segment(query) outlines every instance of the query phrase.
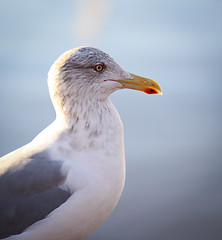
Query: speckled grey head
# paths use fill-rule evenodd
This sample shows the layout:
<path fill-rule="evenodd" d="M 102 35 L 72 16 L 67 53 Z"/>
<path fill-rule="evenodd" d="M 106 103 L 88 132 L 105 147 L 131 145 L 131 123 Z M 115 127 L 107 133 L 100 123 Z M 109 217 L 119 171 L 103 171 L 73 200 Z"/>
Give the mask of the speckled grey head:
<path fill-rule="evenodd" d="M 80 97 L 82 99 L 86 98 L 102 100 L 106 99 L 111 93 L 122 87 L 120 83 L 106 80 L 113 80 L 125 78 L 130 78 L 130 74 L 124 70 L 122 68 L 111 56 L 105 53 L 98 49 L 90 47 L 82 47 L 73 49 L 67 51 L 58 58 L 52 66 L 49 72 L 48 79 L 50 94 L 53 101 L 54 105 L 58 104 L 62 107 L 67 98 L 74 98 L 76 99 Z"/>

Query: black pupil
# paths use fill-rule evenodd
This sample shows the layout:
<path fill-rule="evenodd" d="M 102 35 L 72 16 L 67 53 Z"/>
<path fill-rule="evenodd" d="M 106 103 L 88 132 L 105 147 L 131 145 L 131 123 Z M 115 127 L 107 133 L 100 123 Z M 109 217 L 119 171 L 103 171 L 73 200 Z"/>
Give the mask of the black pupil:
<path fill-rule="evenodd" d="M 97 65 L 96 69 L 99 71 L 103 70 L 102 69 L 102 66 L 101 65 Z"/>

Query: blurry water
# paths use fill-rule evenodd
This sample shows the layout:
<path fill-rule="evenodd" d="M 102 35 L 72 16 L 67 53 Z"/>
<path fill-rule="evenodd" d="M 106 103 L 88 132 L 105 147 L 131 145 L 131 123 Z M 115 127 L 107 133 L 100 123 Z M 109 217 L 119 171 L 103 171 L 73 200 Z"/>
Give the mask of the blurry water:
<path fill-rule="evenodd" d="M 1 80 L 0 110 L 1 114 L 0 127 L 1 138 L 0 151 L 2 155 L 23 145 L 31 140 L 55 118 L 54 111 L 49 98 L 46 81 L 48 69 L 55 59 L 65 50 L 80 45 L 92 45 L 109 53 L 127 70 L 133 73 L 153 78 L 163 87 L 164 96 L 149 96 L 140 92 L 125 90 L 114 93 L 111 98 L 118 110 L 124 123 L 127 170 L 126 186 L 118 206 L 102 226 L 87 239 L 110 239 L 189 240 L 222 239 L 222 191 L 221 187 L 222 173 L 221 158 L 222 160 L 221 139 L 222 134 L 221 83 L 221 50 L 222 34 L 221 30 L 222 10 L 222 2 L 218 0 L 175 1 L 166 0 L 148 1 L 144 0 L 132 1 L 93 1 L 60 1 L 56 0 L 18 1 L 9 0 L 0 2 L 1 34 L 0 54 L 1 68 L 0 74 Z M 91 7 L 87 11 L 87 4 Z"/>

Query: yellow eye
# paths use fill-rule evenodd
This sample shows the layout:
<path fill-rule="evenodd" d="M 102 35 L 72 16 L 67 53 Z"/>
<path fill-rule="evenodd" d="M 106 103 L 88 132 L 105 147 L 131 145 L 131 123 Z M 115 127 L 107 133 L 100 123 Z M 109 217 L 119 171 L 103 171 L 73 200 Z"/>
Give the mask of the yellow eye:
<path fill-rule="evenodd" d="M 100 72 L 104 69 L 104 65 L 102 64 L 98 64 L 94 66 L 94 70 L 98 72 Z"/>

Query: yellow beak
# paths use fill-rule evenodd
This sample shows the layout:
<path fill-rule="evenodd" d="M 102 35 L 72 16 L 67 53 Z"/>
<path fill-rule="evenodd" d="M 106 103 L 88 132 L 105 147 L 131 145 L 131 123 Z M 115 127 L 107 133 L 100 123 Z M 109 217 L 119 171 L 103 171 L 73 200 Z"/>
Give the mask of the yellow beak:
<path fill-rule="evenodd" d="M 162 90 L 159 84 L 153 80 L 148 78 L 146 78 L 132 74 L 130 74 L 132 78 L 133 79 L 125 79 L 115 80 L 118 82 L 121 84 L 122 84 L 122 88 L 126 88 L 133 89 L 137 90 L 142 91 L 148 94 L 158 94 L 162 95 Z"/>

